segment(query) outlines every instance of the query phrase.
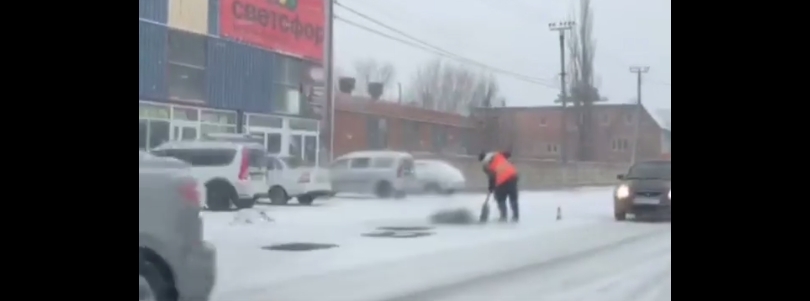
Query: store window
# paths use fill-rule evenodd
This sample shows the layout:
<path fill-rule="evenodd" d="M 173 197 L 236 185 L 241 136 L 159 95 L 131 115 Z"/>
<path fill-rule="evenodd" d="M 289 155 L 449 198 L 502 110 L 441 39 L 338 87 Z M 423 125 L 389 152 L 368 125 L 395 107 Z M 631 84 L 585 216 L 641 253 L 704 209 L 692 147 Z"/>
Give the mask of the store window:
<path fill-rule="evenodd" d="M 195 121 L 199 121 L 199 109 L 193 108 L 177 107 L 172 107 L 172 120 Z"/>
<path fill-rule="evenodd" d="M 305 136 L 304 156 L 304 160 L 310 163 L 314 163 L 317 162 L 318 150 L 317 140 L 317 136 Z"/>
<path fill-rule="evenodd" d="M 292 130 L 300 130 L 316 132 L 318 131 L 318 122 L 317 120 L 295 119 L 290 119 L 289 122 L 291 131 Z"/>
<path fill-rule="evenodd" d="M 283 118 L 271 116 L 249 115 L 247 119 L 247 125 L 250 127 L 255 127 L 276 128 L 283 128 Z"/>
<path fill-rule="evenodd" d="M 290 156 L 295 157 L 302 158 L 303 135 L 292 135 L 291 134 L 290 139 L 288 146 L 288 152 Z"/>
<path fill-rule="evenodd" d="M 237 129 L 236 124 L 236 112 L 230 112 L 207 110 L 201 110 L 200 114 L 201 126 L 201 134 L 220 133 L 236 133 Z"/>
<path fill-rule="evenodd" d="M 273 154 L 280 154 L 282 149 L 282 138 L 281 134 L 275 133 L 268 133 L 267 136 L 267 152 Z"/>
<path fill-rule="evenodd" d="M 170 122 L 166 120 L 153 120 L 139 119 L 139 150 L 149 150 L 156 147 L 165 142 L 169 141 L 170 137 Z"/>
<path fill-rule="evenodd" d="M 165 105 L 152 104 L 139 102 L 139 149 L 144 150 L 149 150 L 169 140 L 170 138 L 170 107 Z"/>
<path fill-rule="evenodd" d="M 206 37 L 201 35 L 191 33 L 177 30 L 170 30 L 168 36 L 168 73 L 169 93 L 170 97 L 185 100 L 197 100 L 201 101 L 205 100 L 205 79 L 206 57 Z"/>
<path fill-rule="evenodd" d="M 277 55 L 276 66 L 273 73 L 274 85 L 272 99 L 275 111 L 298 114 L 300 110 L 300 86 L 302 78 L 303 68 L 303 64 L 301 60 L 296 58 L 281 55 Z"/>

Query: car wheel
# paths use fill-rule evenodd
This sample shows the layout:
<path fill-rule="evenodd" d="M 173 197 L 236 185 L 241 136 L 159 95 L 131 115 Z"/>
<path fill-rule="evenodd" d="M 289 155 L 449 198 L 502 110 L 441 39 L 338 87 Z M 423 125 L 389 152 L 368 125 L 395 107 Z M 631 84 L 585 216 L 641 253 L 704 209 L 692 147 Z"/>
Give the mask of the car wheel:
<path fill-rule="evenodd" d="M 444 193 L 444 194 L 450 196 L 448 195 L 453 195 L 455 192 L 455 190 L 453 189 L 447 189 L 449 190 L 445 190 Z"/>
<path fill-rule="evenodd" d="M 139 301 L 174 301 L 172 297 L 172 286 L 168 279 L 165 278 L 155 266 L 147 261 L 140 261 L 139 266 Z"/>
<path fill-rule="evenodd" d="M 271 204 L 280 205 L 285 205 L 289 202 L 289 198 L 286 192 L 282 187 L 278 186 L 273 186 L 270 190 L 268 194 L 271 202 Z"/>
<path fill-rule="evenodd" d="M 616 221 L 625 221 L 627 218 L 627 214 L 623 212 L 615 212 L 614 215 Z"/>
<path fill-rule="evenodd" d="M 440 186 L 436 183 L 429 183 L 425 185 L 424 190 L 425 192 L 430 193 L 441 194 L 442 192 L 442 190 Z"/>
<path fill-rule="evenodd" d="M 207 208 L 212 211 L 223 211 L 230 210 L 231 206 L 234 202 L 236 198 L 234 189 L 227 184 L 221 183 L 214 183 L 207 185 L 206 194 L 207 204 Z"/>
<path fill-rule="evenodd" d="M 385 181 L 380 181 L 376 186 L 375 192 L 377 197 L 382 198 L 390 198 L 393 194 L 394 193 L 392 185 L 389 182 Z"/>
<path fill-rule="evenodd" d="M 312 205 L 314 198 L 311 196 L 307 195 L 297 196 L 298 203 L 302 205 Z"/>

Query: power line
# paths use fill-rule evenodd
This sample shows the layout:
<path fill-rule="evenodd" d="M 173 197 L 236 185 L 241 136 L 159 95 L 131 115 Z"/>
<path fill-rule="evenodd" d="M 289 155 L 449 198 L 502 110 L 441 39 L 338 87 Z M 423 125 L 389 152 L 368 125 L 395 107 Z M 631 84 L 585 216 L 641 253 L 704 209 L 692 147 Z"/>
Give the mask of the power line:
<path fill-rule="evenodd" d="M 458 55 L 454 53 L 426 42 L 418 38 L 412 36 L 364 14 L 335 1 L 335 5 L 343 8 L 369 21 L 403 36 L 413 41 L 408 41 L 382 32 L 338 16 L 335 16 L 335 18 L 347 24 L 377 35 L 393 40 L 412 47 L 436 54 L 440 56 L 478 66 L 492 71 L 496 73 L 500 73 L 527 82 L 556 89 L 559 88 L 545 81 L 548 80 L 533 77 L 521 74 L 495 67 L 464 57 Z"/>

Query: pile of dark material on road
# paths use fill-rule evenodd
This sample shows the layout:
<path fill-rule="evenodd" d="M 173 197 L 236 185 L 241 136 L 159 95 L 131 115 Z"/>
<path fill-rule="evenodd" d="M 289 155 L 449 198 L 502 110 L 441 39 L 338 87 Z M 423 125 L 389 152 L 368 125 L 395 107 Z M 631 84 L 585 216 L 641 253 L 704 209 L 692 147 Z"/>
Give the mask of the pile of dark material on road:
<path fill-rule="evenodd" d="M 447 224 L 460 225 L 477 223 L 479 217 L 470 210 L 466 208 L 460 208 L 456 209 L 441 210 L 435 213 L 430 216 L 431 223 L 438 224 Z"/>

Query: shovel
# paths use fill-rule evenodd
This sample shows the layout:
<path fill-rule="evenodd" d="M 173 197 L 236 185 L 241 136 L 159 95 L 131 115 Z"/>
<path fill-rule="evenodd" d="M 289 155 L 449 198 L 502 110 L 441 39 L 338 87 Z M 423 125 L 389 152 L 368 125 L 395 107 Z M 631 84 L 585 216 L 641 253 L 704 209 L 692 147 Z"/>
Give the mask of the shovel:
<path fill-rule="evenodd" d="M 488 202 L 490 198 L 491 194 L 491 192 L 487 194 L 485 201 L 482 206 L 481 213 L 479 218 L 479 222 L 484 223 L 488 221 L 489 217 L 489 209 Z"/>

